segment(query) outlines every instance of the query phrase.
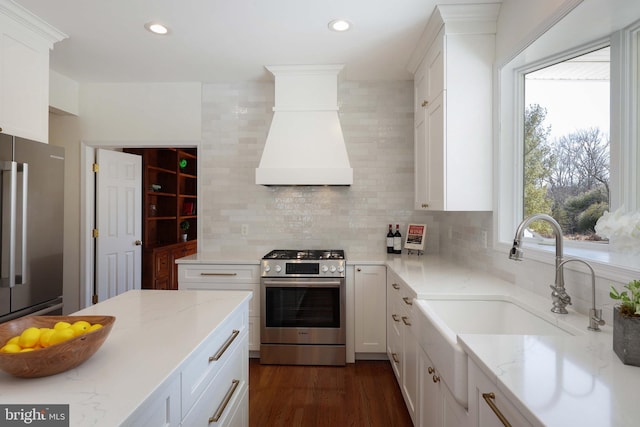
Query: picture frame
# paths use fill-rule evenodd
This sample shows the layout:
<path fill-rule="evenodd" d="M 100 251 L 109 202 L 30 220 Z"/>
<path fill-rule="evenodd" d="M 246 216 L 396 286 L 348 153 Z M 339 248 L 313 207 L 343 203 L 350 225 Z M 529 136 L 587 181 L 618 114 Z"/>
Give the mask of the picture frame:
<path fill-rule="evenodd" d="M 414 250 L 423 251 L 425 242 L 426 230 L 426 224 L 409 224 L 407 227 L 407 231 L 405 235 L 405 248 L 409 250 Z"/>

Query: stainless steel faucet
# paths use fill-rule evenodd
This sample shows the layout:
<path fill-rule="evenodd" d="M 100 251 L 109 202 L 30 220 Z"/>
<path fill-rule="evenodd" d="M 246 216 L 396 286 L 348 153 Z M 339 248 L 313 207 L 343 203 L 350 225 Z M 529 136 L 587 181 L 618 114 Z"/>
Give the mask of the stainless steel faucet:
<path fill-rule="evenodd" d="M 563 260 L 563 237 L 561 227 L 556 220 L 546 214 L 535 214 L 523 220 L 518 227 L 515 234 L 513 245 L 509 254 L 509 259 L 521 261 L 523 256 L 522 243 L 522 238 L 525 230 L 530 223 L 539 220 L 547 222 L 552 226 L 555 236 L 555 245 L 556 249 L 555 262 L 555 283 L 551 286 L 552 292 L 551 296 L 553 303 L 552 312 L 560 314 L 567 314 L 566 306 L 571 304 L 571 299 L 564 287 L 564 280 L 562 260 Z"/>
<path fill-rule="evenodd" d="M 561 268 L 566 264 L 570 262 L 578 262 L 583 264 L 587 266 L 591 272 L 592 284 L 592 307 L 589 312 L 589 322 L 588 329 L 594 331 L 600 331 L 599 325 L 600 327 L 606 323 L 602 318 L 602 309 L 596 309 L 596 302 L 595 279 L 595 273 L 592 267 L 588 262 L 578 259 L 571 258 L 565 260 L 560 263 L 559 268 Z"/>

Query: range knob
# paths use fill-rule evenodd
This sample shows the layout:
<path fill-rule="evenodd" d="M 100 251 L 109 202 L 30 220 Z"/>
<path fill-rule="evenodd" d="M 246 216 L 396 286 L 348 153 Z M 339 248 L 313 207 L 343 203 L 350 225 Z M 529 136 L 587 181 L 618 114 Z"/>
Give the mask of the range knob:
<path fill-rule="evenodd" d="M 332 265 L 330 268 L 330 272 L 333 273 L 337 272 L 336 271 L 336 267 Z"/>
<path fill-rule="evenodd" d="M 267 265 L 264 267 L 264 271 L 266 272 L 269 272 L 271 269 L 269 265 Z"/>
<path fill-rule="evenodd" d="M 341 264 L 338 268 L 338 272 L 342 273 L 343 271 L 344 273 L 344 268 Z"/>
<path fill-rule="evenodd" d="M 322 272 L 325 273 L 328 271 L 328 267 L 325 265 L 323 265 L 321 269 Z"/>
<path fill-rule="evenodd" d="M 275 267 L 275 271 L 278 273 L 281 272 L 282 269 L 280 265 L 276 265 Z"/>

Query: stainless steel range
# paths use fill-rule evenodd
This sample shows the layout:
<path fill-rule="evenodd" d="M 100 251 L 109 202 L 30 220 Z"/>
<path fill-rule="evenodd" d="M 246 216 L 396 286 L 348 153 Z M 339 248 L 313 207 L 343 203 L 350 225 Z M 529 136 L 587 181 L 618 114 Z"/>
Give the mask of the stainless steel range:
<path fill-rule="evenodd" d="M 260 363 L 265 364 L 322 365 L 346 365 L 345 258 L 343 250 L 274 250 L 262 258 L 261 291 Z"/>

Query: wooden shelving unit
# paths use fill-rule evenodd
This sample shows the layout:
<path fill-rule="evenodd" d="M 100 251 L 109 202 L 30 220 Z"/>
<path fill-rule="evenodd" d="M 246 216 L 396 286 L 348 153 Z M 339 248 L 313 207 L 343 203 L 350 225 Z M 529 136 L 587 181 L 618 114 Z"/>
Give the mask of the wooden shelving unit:
<path fill-rule="evenodd" d="M 143 184 L 143 257 L 142 286 L 148 289 L 177 289 L 177 270 L 175 266 L 175 259 L 195 253 L 197 248 L 197 150 L 193 148 L 184 149 L 168 148 L 131 148 L 123 151 L 142 156 Z M 188 224 L 186 241 L 182 236 L 184 232 L 181 224 Z"/>

